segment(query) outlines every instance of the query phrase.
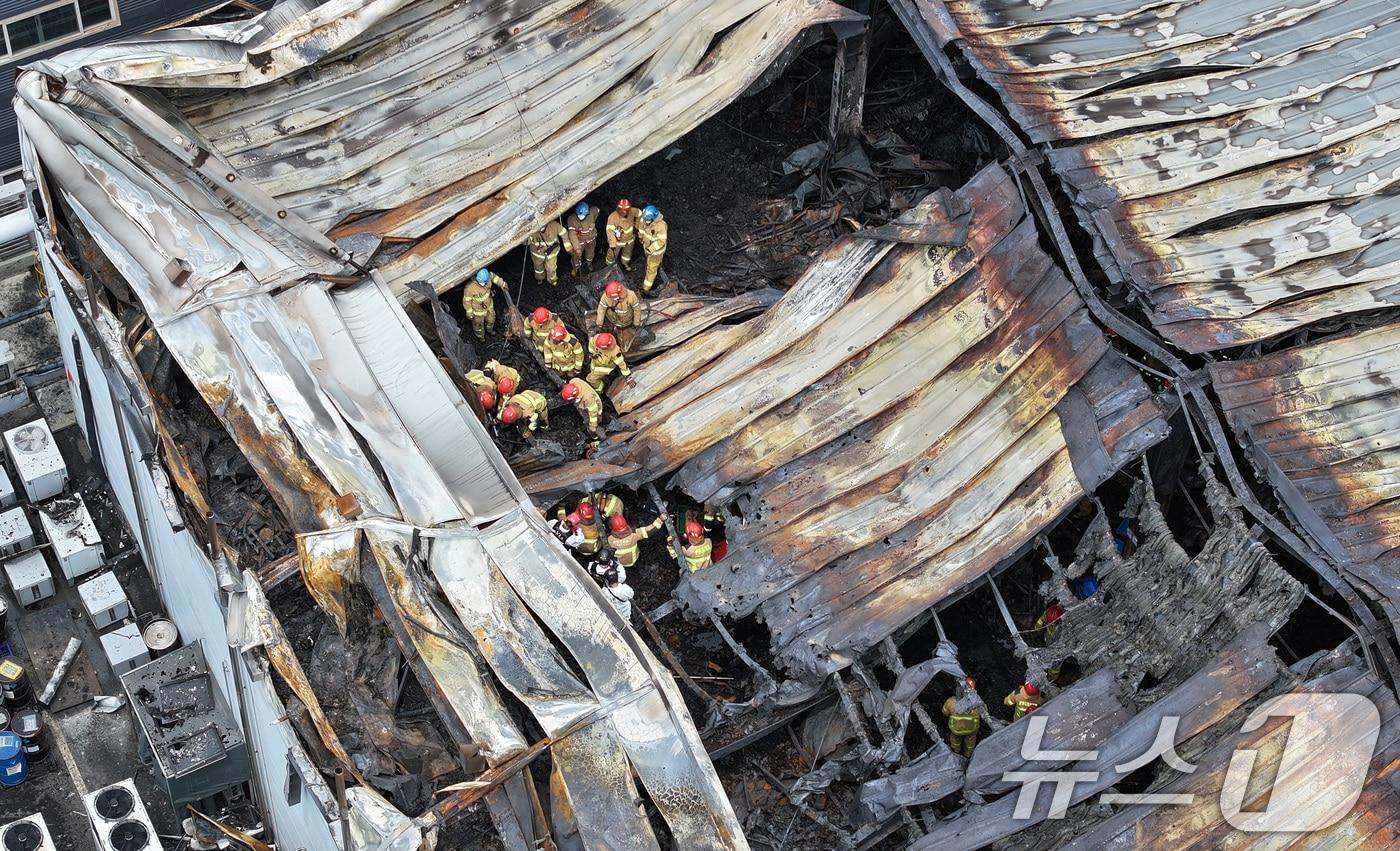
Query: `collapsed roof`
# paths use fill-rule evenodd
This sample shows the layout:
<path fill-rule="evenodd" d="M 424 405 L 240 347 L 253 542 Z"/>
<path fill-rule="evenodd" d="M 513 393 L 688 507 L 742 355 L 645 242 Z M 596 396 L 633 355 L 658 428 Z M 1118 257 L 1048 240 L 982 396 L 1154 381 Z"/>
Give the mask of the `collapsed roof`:
<path fill-rule="evenodd" d="M 554 538 L 448 374 L 398 304 L 414 282 L 445 291 L 597 185 L 693 128 L 750 86 L 807 26 L 852 16 L 824 0 L 548 0 L 346 3 L 285 4 L 252 19 L 66 53 L 23 75 L 17 103 L 30 182 L 43 190 L 40 244 L 99 332 L 159 434 L 167 434 L 103 293 L 134 295 L 142 314 L 231 436 L 294 528 L 303 583 L 342 632 L 352 617 L 351 586 L 367 590 L 452 737 L 503 771 L 536 752 L 513 705 L 547 733 L 555 768 L 554 803 L 588 847 L 655 848 L 661 841 L 636 804 L 639 779 L 681 848 L 746 848 L 747 842 L 672 678 Z M 847 236 L 823 252 L 786 296 L 758 292 L 656 329 L 672 347 L 611 389 L 624 425 L 592 461 L 532 475 L 528 490 L 549 493 L 573 482 L 669 480 L 695 498 L 740 503 L 728 559 L 681 582 L 680 597 L 708 616 L 760 614 L 788 671 L 813 683 L 859 677 L 886 745 L 854 761 L 884 775 L 895 810 L 985 788 L 951 756 L 912 692 L 882 689 L 859 660 L 872 649 L 900 680 L 962 671 L 944 654 L 906 669 L 890 637 L 1004 568 L 1086 496 L 1164 437 L 1174 398 L 1201 424 L 1230 494 L 1206 471 L 1212 535 L 1193 557 L 1166 532 L 1145 474 L 1140 555 L 1116 558 L 1098 525 L 1071 568 L 1097 571 L 1110 591 L 1076 609 L 1061 567 L 1053 591 L 1071 605 L 1059 642 L 1019 650 L 1032 674 L 1076 656 L 1090 675 L 1050 697 L 1042 716 L 1081 726 L 1092 709 L 1106 765 L 1150 740 L 1161 715 L 1183 714 L 1179 738 L 1219 735 L 1259 694 L 1338 683 L 1385 691 L 1346 651 L 1284 673 L 1267 641 L 1304 594 L 1258 539 L 1264 535 L 1324 576 L 1357 616 L 1360 649 L 1396 675 L 1393 653 L 1363 603 L 1331 567 L 1400 606 L 1393 579 L 1392 326 L 1192 371 L 1156 339 L 1104 304 L 1081 269 L 1033 157 L 1013 138 L 1013 163 L 985 167 L 960 191 L 932 194 L 900 221 Z M 1390 304 L 1388 146 L 1381 52 L 1392 13 L 1380 4 L 955 3 L 894 0 L 923 47 L 962 43 L 1066 185 L 1106 271 L 1142 295 L 1156 331 L 1186 352 L 1214 351 Z M 314 715 L 326 750 L 353 769 L 253 578 L 221 577 L 255 615 L 244 645 L 260 645 Z M 1007 796 L 925 824 L 918 847 L 975 847 L 1025 830 Z M 1219 813 L 1093 812 L 1081 807 L 1072 825 L 1083 843 L 1128 843 L 1149 822 L 1181 831 Z M 1270 516 L 1241 477 L 1205 389 L 1209 382 L 1303 537 Z M 518 775 L 486 797 L 506 844 L 528 848 L 536 838 L 528 792 Z M 1340 829 L 1369 837 L 1395 807 L 1388 751 L 1377 755 L 1364 813 Z M 164 460 L 192 506 L 208 506 L 172 440 Z M 992 735 L 978 753 L 1015 762 L 1024 723 Z M 906 765 L 903 736 L 912 710 L 934 744 Z M 1280 88 L 1278 68 L 1314 69 L 1318 86 Z M 1359 77 L 1330 48 L 1361 39 Z M 1122 642 L 1128 629 L 1159 629 L 1175 640 Z M 70 243 L 75 236 L 113 269 L 108 277 Z M 1141 375 L 1161 369 L 1173 391 L 1155 393 Z M 835 775 L 829 762 L 802 779 L 818 789 Z M 1245 197 L 1268 215 L 1230 219 Z M 1386 747 L 1396 736 L 1393 700 L 1386 704 Z M 1165 598 L 1183 607 L 1162 618 L 1149 612 Z M 1130 362 L 1130 345 L 1148 352 L 1154 367 Z M 419 821 L 430 829 L 458 796 Z M 1330 97 L 1349 106 L 1314 118 Z M 766 307 L 743 324 L 715 324 Z M 1214 777 L 1229 750 L 1211 751 Z"/>

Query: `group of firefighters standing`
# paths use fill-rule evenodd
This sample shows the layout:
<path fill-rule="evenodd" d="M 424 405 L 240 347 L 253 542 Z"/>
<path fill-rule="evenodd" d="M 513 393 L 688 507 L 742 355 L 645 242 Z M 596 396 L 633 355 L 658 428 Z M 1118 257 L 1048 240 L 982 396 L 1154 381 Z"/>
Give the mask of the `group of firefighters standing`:
<path fill-rule="evenodd" d="M 593 313 L 583 319 L 587 343 L 582 342 L 548 306 L 538 306 L 523 322 L 523 340 L 539 353 L 546 368 L 563 380 L 558 396 L 576 407 L 595 444 L 601 435 L 604 385 L 612 374 L 631 375 L 626 356 L 641 335 L 647 316 L 646 302 L 619 279 L 606 282 Z M 550 525 L 558 538 L 587 560 L 588 568 L 623 617 L 630 620 L 633 592 L 626 573 L 639 560 L 641 543 L 666 525 L 670 518 L 664 511 L 649 524 L 634 527 L 625 517 L 620 497 L 602 493 L 585 496 L 568 509 L 561 507 Z M 492 359 L 465 376 L 483 413 L 508 426 L 517 426 L 528 441 L 537 430 L 549 429 L 549 401 L 543 392 L 523 387 L 520 370 Z M 526 240 L 537 283 L 558 286 L 560 249 L 569 252 L 574 275 L 591 272 L 596 255 L 599 209 L 582 201 L 562 221 L 550 220 Z M 654 204 L 638 209 L 622 198 L 605 220 L 606 265 L 620 264 L 622 270 L 630 273 L 636 244 L 640 242 L 646 261 L 642 292 L 653 290 L 667 246 L 668 224 Z M 709 508 L 686 512 L 680 556 L 689 570 L 701 570 L 723 555 L 723 541 L 716 548 L 711 539 L 721 534 L 719 513 Z M 463 287 L 463 308 L 475 336 L 484 341 L 496 323 L 495 290 L 507 291 L 506 281 L 486 267 L 481 269 Z"/>

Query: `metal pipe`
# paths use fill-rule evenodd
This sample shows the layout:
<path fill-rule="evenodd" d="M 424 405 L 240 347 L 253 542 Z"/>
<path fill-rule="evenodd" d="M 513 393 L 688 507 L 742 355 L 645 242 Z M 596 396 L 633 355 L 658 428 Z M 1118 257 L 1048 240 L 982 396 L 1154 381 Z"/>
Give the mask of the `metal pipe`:
<path fill-rule="evenodd" d="M 336 799 L 339 811 L 339 817 L 342 835 L 342 846 L 345 851 L 354 851 L 354 846 L 350 831 L 346 786 L 345 771 L 343 767 L 337 766 L 333 771 Z"/>
<path fill-rule="evenodd" d="M 81 639 L 71 636 L 64 652 L 53 671 L 43 691 L 37 701 L 47 707 L 55 696 L 73 663 L 81 647 Z"/>

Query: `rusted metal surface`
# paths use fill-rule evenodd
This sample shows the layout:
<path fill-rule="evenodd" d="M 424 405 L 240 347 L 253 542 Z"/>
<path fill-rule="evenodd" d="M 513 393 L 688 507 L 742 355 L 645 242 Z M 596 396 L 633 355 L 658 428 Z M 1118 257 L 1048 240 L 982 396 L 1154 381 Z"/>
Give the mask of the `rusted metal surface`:
<path fill-rule="evenodd" d="M 1400 176 L 1400 155 L 1394 131 L 1400 97 L 1400 9 L 1384 0 L 1246 0 L 1236 3 L 1024 3 L 1011 0 L 898 0 L 918 7 L 923 25 L 943 43 L 957 41 L 981 75 L 996 89 L 1012 119 L 1036 142 L 1047 144 L 1051 165 L 1068 186 L 1084 226 L 1097 237 L 1096 252 L 1109 274 L 1135 287 L 1160 333 L 1189 351 L 1207 351 L 1262 340 L 1335 315 L 1396 306 L 1400 264 L 1393 240 L 1400 204 L 1386 188 Z"/>
<path fill-rule="evenodd" d="M 1391 325 L 1293 348 L 1261 357 L 1210 365 L 1210 376 L 1228 420 L 1247 448 L 1258 469 L 1279 491 L 1284 503 L 1307 533 L 1342 554 L 1340 560 L 1372 582 L 1371 572 L 1380 574 L 1377 590 L 1391 598 L 1396 597 L 1395 580 L 1384 578 L 1400 565 L 1400 442 L 1400 326 Z"/>
<path fill-rule="evenodd" d="M 351 585 L 364 585 L 453 739 L 500 767 L 531 751 L 503 687 L 555 738 L 553 761 L 567 829 L 591 847 L 657 848 L 637 777 L 681 847 L 742 850 L 748 846 L 672 679 L 553 538 L 456 386 L 413 327 L 384 276 L 349 265 L 316 229 L 373 208 L 428 232 L 479 201 L 497 215 L 469 236 L 438 231 L 399 257 L 440 270 L 431 283 L 445 288 L 563 204 L 724 106 L 800 29 L 847 14 L 824 0 L 716 0 L 700 6 L 654 0 L 474 2 L 458 5 L 421 0 L 300 10 L 282 7 L 248 22 L 61 56 L 26 74 L 19 104 L 42 197 L 76 219 L 280 506 L 298 537 L 300 570 L 314 598 L 342 628 Z M 508 848 L 549 842 L 532 782 L 518 776 L 485 797 Z M 246 125 L 290 158 L 233 150 L 238 131 L 211 142 L 202 135 L 218 113 L 261 103 L 287 119 Z M 773 297 L 758 293 L 710 308 L 693 304 L 686 335 L 761 307 Z M 602 72 L 578 58 L 593 39 L 618 39 L 623 32 L 640 40 Z M 501 62 L 530 59 L 555 70 L 524 92 L 502 73 Z M 646 141 L 634 147 L 594 131 L 620 113 L 652 115 L 657 126 L 618 122 Z M 461 560 L 461 547 L 478 540 L 475 527 L 493 522 L 491 544 L 509 552 Z M 324 168 L 353 167 L 361 153 L 384 162 L 314 187 Z M 379 148 L 365 149 L 355 124 L 380 113 Z M 469 26 L 424 29 L 423 20 L 460 20 Z M 498 170 L 471 161 L 475 153 L 503 159 Z M 443 192 L 437 178 L 486 195 Z M 400 115 L 407 91 L 425 112 Z M 454 132 L 423 134 L 432 120 L 448 122 Z M 320 152 L 291 150 L 315 134 Z M 464 117 L 484 109 L 492 115 L 479 127 Z M 276 184 L 279 177 L 314 181 L 300 188 Z M 445 40 L 462 40 L 464 50 L 437 52 Z M 369 206 L 332 212 L 353 196 Z M 278 664 L 296 660 L 265 641 Z M 245 97 L 226 90 L 264 81 Z M 394 147 L 415 134 L 432 144 Z M 353 38 L 354 54 L 333 53 Z M 47 232 L 45 250 L 61 251 Z"/>
<path fill-rule="evenodd" d="M 937 222 L 954 210 L 968 232 L 966 244 L 943 248 L 847 238 L 826 251 L 790 293 L 714 360 L 638 407 L 593 462 L 639 466 L 635 479 L 649 480 L 678 467 L 674 482 L 699 500 L 745 494 L 745 521 L 730 530 L 730 551 L 720 567 L 683 576 L 677 593 L 692 609 L 766 619 L 781 662 L 814 676 L 840 667 L 907 621 L 995 567 L 1114 471 L 1165 434 L 1165 424 L 1145 385 L 1111 350 L 1067 280 L 1039 248 L 1036 231 L 1007 172 L 992 165 L 951 199 L 933 195 L 912 214 Z M 653 368 L 669 383 L 671 363 L 637 367 L 630 381 L 649 387 Z"/>
<path fill-rule="evenodd" d="M 1361 851 L 1396 847 L 1400 800 L 1395 789 L 1396 773 L 1400 768 L 1400 711 L 1393 692 L 1360 667 L 1350 667 L 1311 679 L 1292 690 L 1301 693 L 1359 694 L 1370 699 L 1381 713 L 1381 732 L 1360 799 L 1338 822 L 1322 829 L 1305 833 L 1245 832 L 1235 829 L 1223 819 L 1219 803 L 1227 769 L 1236 753 L 1254 753 L 1253 776 L 1269 776 L 1272 780 L 1240 804 L 1241 811 L 1304 812 L 1314 808 L 1334 785 L 1333 778 L 1292 777 L 1273 779 L 1285 745 L 1291 750 L 1314 753 L 1331 747 L 1315 737 L 1306 738 L 1292 734 L 1291 724 L 1266 725 L 1253 732 L 1228 734 L 1196 761 L 1197 770 L 1189 775 L 1173 774 L 1170 781 L 1151 786 L 1151 793 L 1190 795 L 1186 804 L 1130 806 L 1060 847 L 1083 851 L 1128 851 L 1132 849 L 1189 847 L 1276 848 L 1285 837 L 1289 848 L 1306 849 L 1346 848 Z M 1314 737 L 1321 725 L 1311 725 Z"/>

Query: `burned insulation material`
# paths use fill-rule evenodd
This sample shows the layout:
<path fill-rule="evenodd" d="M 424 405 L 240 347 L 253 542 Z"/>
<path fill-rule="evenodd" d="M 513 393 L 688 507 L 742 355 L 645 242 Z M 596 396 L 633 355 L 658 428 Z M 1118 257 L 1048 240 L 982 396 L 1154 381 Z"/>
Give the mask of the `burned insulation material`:
<path fill-rule="evenodd" d="M 1129 506 L 1136 506 L 1137 527 L 1132 552 L 1112 534 L 1108 521 L 1100 513 L 1078 549 L 1074 563 L 1056 575 L 1048 595 L 1062 601 L 1065 610 L 1045 648 L 1030 647 L 1028 665 L 1036 673 L 1057 669 L 1069 658 L 1117 670 L 1125 698 L 1139 708 L 1151 703 L 1199 668 L 1207 658 L 1252 624 L 1265 624 L 1271 633 L 1279 629 L 1302 601 L 1304 590 L 1252 535 L 1233 499 L 1204 463 L 1201 468 L 1213 531 L 1197 554 L 1187 554 L 1168 527 L 1148 477 L 1135 484 Z M 1064 581 L 1065 575 L 1094 575 L 1098 581 L 1099 593 L 1079 601 Z M 1156 684 L 1151 689 L 1137 689 L 1145 677 Z"/>

